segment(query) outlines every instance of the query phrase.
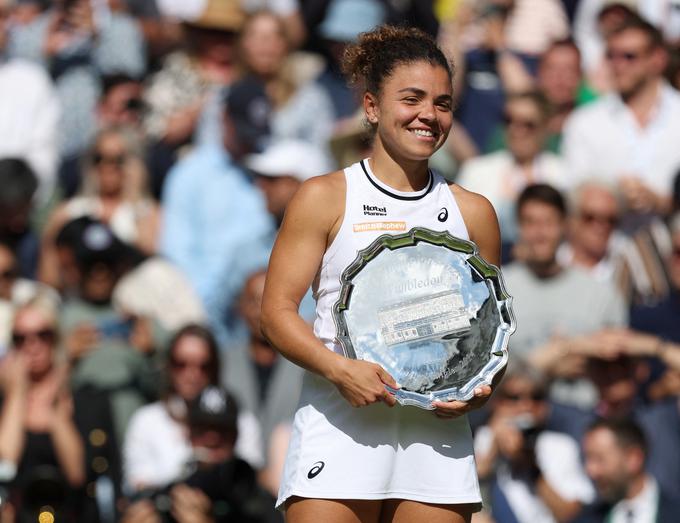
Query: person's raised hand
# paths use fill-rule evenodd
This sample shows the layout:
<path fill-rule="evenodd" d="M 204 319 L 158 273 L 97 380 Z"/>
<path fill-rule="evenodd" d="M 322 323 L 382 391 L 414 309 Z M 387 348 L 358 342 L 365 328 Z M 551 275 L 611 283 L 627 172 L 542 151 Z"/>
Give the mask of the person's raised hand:
<path fill-rule="evenodd" d="M 178 523 L 213 523 L 214 519 L 211 514 L 212 504 L 209 498 L 201 490 L 180 484 L 173 487 L 170 494 L 172 505 L 172 515 Z"/>
<path fill-rule="evenodd" d="M 163 523 L 153 504 L 150 500 L 145 499 L 133 503 L 125 510 L 121 518 L 120 523 Z"/>
<path fill-rule="evenodd" d="M 396 399 L 384 386 L 388 386 L 394 389 L 400 388 L 393 377 L 378 364 L 360 360 L 344 358 L 342 359 L 331 380 L 336 386 L 345 399 L 354 407 L 360 407 L 381 401 L 391 407 L 396 404 Z"/>

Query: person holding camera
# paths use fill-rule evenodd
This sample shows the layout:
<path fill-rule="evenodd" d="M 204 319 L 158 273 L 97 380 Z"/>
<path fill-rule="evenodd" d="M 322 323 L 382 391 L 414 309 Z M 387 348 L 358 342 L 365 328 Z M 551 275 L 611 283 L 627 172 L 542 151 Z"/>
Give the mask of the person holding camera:
<path fill-rule="evenodd" d="M 496 523 L 552 523 L 558 521 L 568 521 L 578 514 L 583 504 L 593 501 L 594 491 L 583 470 L 580 460 L 578 443 L 568 436 L 545 430 L 544 426 L 549 412 L 549 404 L 547 400 L 547 383 L 541 374 L 516 359 L 506 375 L 491 403 L 491 415 L 487 424 L 478 429 L 475 439 L 475 453 L 480 480 L 489 482 L 492 512 Z"/>
<path fill-rule="evenodd" d="M 193 457 L 183 478 L 159 490 L 142 491 L 123 514 L 122 523 L 220 523 L 224 522 L 259 523 L 280 521 L 280 517 L 274 510 L 273 499 L 258 486 L 255 470 L 245 461 L 236 456 L 235 447 L 238 435 L 238 409 L 235 399 L 224 389 L 209 385 L 194 399 L 187 403 L 187 417 L 188 433 Z"/>
<path fill-rule="evenodd" d="M 78 492 L 85 482 L 85 458 L 84 445 L 73 418 L 73 401 L 67 386 L 67 369 L 56 362 L 55 352 L 58 338 L 56 311 L 51 300 L 42 299 L 40 295 L 16 310 L 12 327 L 11 351 L 0 363 L 0 485 L 6 485 L 10 503 L 15 510 L 19 521 L 36 521 L 40 507 L 49 504 L 60 521 L 77 521 Z"/>

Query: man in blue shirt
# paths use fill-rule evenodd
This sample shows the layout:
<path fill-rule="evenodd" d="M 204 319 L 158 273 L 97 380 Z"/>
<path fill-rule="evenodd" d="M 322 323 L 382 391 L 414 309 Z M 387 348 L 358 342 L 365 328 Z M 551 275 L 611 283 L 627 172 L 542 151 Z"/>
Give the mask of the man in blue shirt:
<path fill-rule="evenodd" d="M 222 273 L 232 260 L 244 254 L 236 247 L 246 242 L 257 246 L 274 231 L 274 225 L 261 195 L 241 167 L 240 162 L 244 156 L 259 149 L 268 135 L 270 107 L 262 85 L 251 79 L 244 79 L 232 85 L 226 98 L 223 122 L 224 148 L 209 144 L 199 146 L 178 163 L 169 173 L 163 192 L 164 215 L 161 236 L 161 252 L 181 268 L 190 280 L 203 302 L 212 325 L 217 328 L 222 322 L 220 310 Z M 257 257 L 258 252 L 247 255 Z"/>

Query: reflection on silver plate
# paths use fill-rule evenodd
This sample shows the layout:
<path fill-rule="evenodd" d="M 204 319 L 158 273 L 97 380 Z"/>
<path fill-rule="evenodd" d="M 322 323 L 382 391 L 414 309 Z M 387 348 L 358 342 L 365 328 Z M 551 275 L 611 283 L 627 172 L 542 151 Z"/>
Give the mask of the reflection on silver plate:
<path fill-rule="evenodd" d="M 509 337 L 516 328 L 511 305 L 512 299 L 505 290 L 500 270 L 481 259 L 474 243 L 454 237 L 446 232 L 437 232 L 424 228 L 414 228 L 405 234 L 380 236 L 357 256 L 342 274 L 340 297 L 334 307 L 337 337 L 348 357 L 378 363 L 394 377 L 401 388 L 393 392 L 400 403 L 432 410 L 432 401 L 470 400 L 477 385 L 491 384 L 493 377 L 507 364 L 507 346 Z"/>

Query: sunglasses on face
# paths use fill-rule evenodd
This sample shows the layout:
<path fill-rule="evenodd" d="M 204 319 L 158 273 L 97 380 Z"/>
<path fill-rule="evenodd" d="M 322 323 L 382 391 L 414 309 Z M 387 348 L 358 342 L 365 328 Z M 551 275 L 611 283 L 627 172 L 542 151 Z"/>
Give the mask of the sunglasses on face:
<path fill-rule="evenodd" d="M 580 217 L 583 222 L 588 225 L 591 225 L 596 223 L 606 225 L 613 228 L 617 226 L 619 221 L 618 216 L 609 214 L 602 214 L 584 211 L 580 213 Z"/>
<path fill-rule="evenodd" d="M 606 59 L 611 62 L 621 62 L 632 63 L 642 58 L 645 53 L 641 52 L 625 51 L 618 51 L 608 50 L 606 53 Z"/>
<path fill-rule="evenodd" d="M 534 120 L 527 118 L 519 118 L 506 114 L 503 117 L 504 124 L 508 127 L 513 126 L 518 127 L 524 129 L 528 131 L 536 131 L 540 126 L 540 121 Z"/>
<path fill-rule="evenodd" d="M 13 331 L 11 337 L 13 346 L 18 349 L 25 345 L 30 339 L 36 339 L 45 344 L 53 345 L 56 339 L 56 332 L 52 329 L 47 328 L 34 331 Z"/>
<path fill-rule="evenodd" d="M 127 159 L 126 155 L 122 154 L 118 155 L 106 155 L 98 152 L 93 155 L 93 163 L 96 165 L 101 165 L 106 164 L 111 165 L 117 167 L 122 167 Z"/>
<path fill-rule="evenodd" d="M 502 398 L 508 401 L 516 402 L 524 400 L 530 400 L 534 402 L 538 402 L 546 400 L 546 394 L 542 392 L 534 392 L 530 393 L 518 394 L 507 392 L 505 392 L 500 394 Z"/>
<path fill-rule="evenodd" d="M 211 367 L 210 362 L 198 363 L 190 362 L 183 360 L 171 359 L 170 364 L 173 370 L 181 371 L 192 367 L 197 368 L 204 373 L 208 373 Z"/>
<path fill-rule="evenodd" d="M 0 272 L 0 280 L 6 281 L 10 281 L 14 279 L 16 276 L 16 272 L 14 269 L 10 268 Z"/>

